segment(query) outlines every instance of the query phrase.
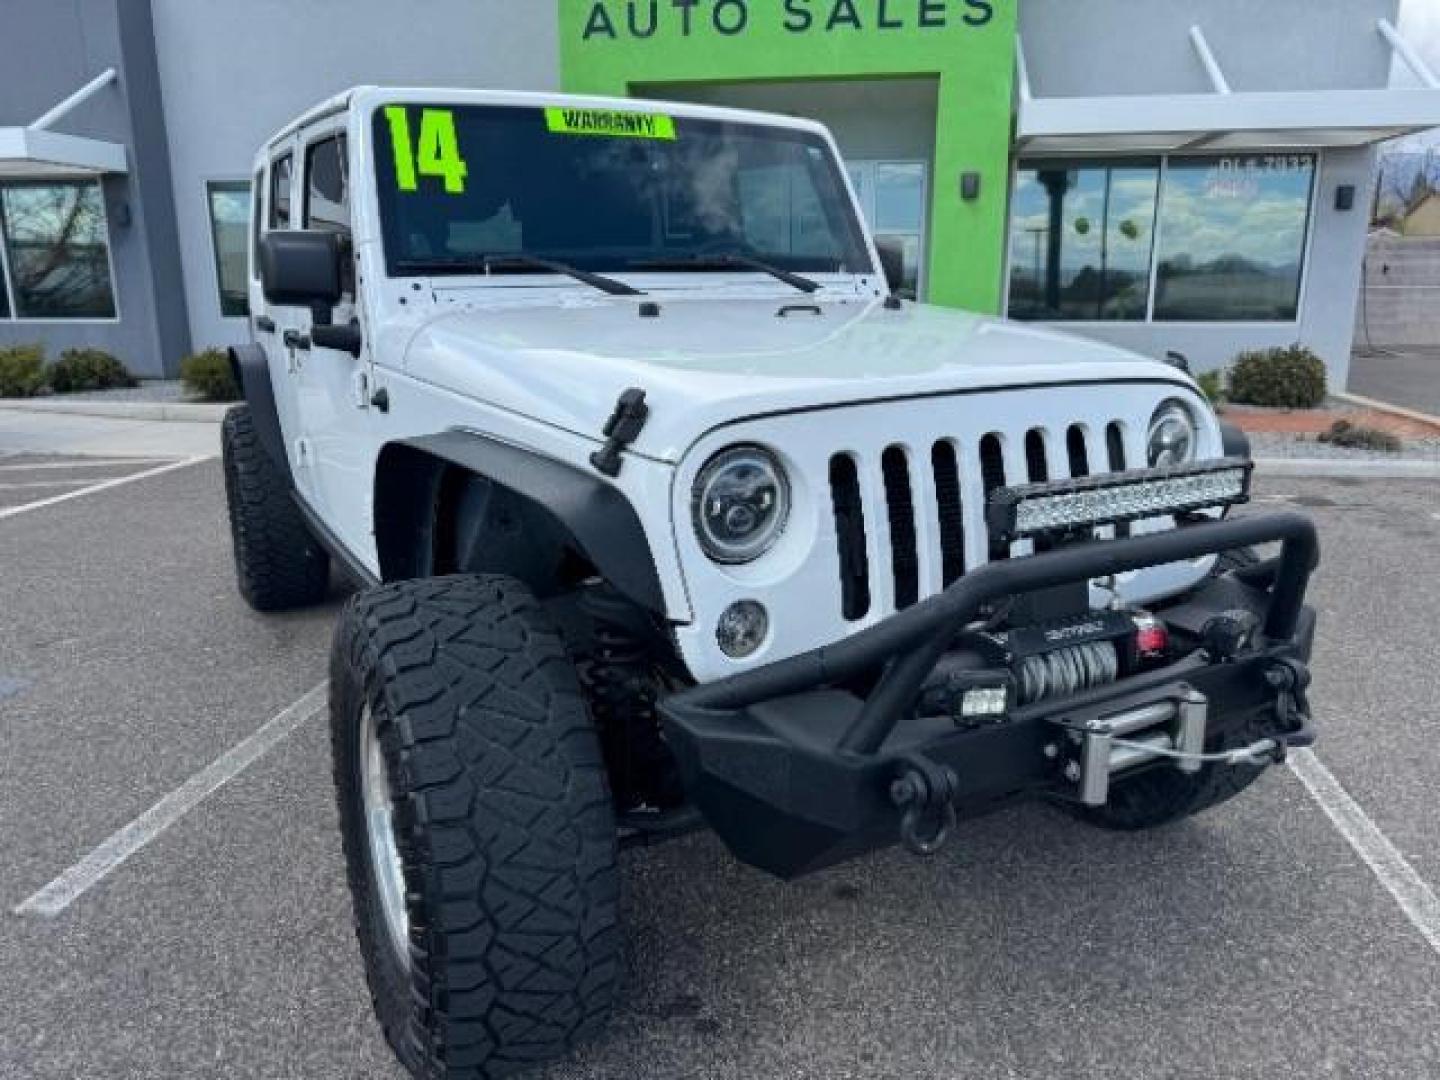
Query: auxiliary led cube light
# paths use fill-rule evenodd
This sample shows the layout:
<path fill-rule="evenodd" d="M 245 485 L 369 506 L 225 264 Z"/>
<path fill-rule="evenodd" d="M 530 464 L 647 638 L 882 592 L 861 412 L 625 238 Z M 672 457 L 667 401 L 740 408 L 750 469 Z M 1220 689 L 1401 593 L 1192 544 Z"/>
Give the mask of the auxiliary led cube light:
<path fill-rule="evenodd" d="M 1001 489 L 992 494 L 988 510 L 991 532 L 999 540 L 1015 540 L 1072 533 L 1103 526 L 1230 506 L 1248 501 L 1253 463 L 1233 457 L 1199 465 L 1127 472 Z"/>

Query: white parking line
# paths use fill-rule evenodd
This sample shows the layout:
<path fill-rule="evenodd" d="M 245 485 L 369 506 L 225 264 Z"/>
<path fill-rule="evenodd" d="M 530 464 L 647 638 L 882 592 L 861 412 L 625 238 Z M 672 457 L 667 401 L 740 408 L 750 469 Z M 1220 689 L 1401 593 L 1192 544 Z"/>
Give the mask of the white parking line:
<path fill-rule="evenodd" d="M 94 484 L 95 480 L 91 479 L 76 480 L 70 479 L 67 480 L 31 481 L 11 483 L 0 482 L 0 491 L 9 491 L 45 488 L 68 487 L 76 487 Z"/>
<path fill-rule="evenodd" d="M 136 853 L 140 851 L 215 792 L 235 778 L 325 707 L 327 684 L 322 682 L 263 726 L 110 837 L 81 860 L 13 909 L 15 914 L 53 918 Z"/>
<path fill-rule="evenodd" d="M 10 508 L 0 509 L 0 521 L 8 518 L 135 482 L 211 460 L 210 456 L 197 456 L 133 474 L 96 483 L 82 489 Z"/>
<path fill-rule="evenodd" d="M 1335 827 L 1367 865 L 1434 950 L 1440 954 L 1440 901 L 1432 889 L 1312 751 L 1304 749 L 1291 753 L 1288 766 L 1328 816 Z"/>
<path fill-rule="evenodd" d="M 89 458 L 65 461 L 55 461 L 26 464 L 0 464 L 0 471 L 67 470 L 90 468 L 107 468 L 131 466 L 139 466 L 172 460 L 168 458 L 139 457 L 135 458 Z M 0 455 L 0 461 L 18 455 L 14 454 Z"/>

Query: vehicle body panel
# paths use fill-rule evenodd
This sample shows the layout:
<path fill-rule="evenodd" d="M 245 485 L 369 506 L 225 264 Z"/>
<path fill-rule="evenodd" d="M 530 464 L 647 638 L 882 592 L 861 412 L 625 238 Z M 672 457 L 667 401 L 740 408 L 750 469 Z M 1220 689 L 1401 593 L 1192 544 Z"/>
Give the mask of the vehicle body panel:
<path fill-rule="evenodd" d="M 1110 346 L 952 310 L 913 305 L 888 307 L 873 241 L 864 229 L 872 273 L 815 275 L 824 288 L 808 296 L 763 274 L 743 272 L 616 274 L 647 293 L 645 297 L 614 297 L 555 274 L 390 277 L 386 269 L 375 188 L 372 113 L 387 103 L 539 107 L 556 103 L 765 124 L 819 133 L 839 157 L 828 131 L 808 121 L 672 103 L 489 92 L 359 88 L 325 103 L 286 128 L 256 159 L 262 169 L 283 150 L 296 155 L 291 202 L 297 225 L 304 205 L 304 148 L 324 133 L 347 132 L 352 238 L 358 296 L 335 317 L 358 322 L 365 342 L 359 359 L 333 350 L 285 348 L 283 330 L 308 331 L 309 312 L 269 307 L 252 280 L 252 311 L 275 318 L 276 332 L 256 334 L 268 355 L 291 471 L 299 494 L 362 565 L 379 573 L 374 531 L 374 473 L 381 451 L 390 442 L 452 430 L 470 430 L 585 469 L 622 391 L 643 388 L 651 416 L 613 482 L 633 503 L 650 541 L 671 622 L 690 672 L 700 681 L 736 671 L 714 644 L 715 617 L 733 599 L 761 595 L 779 616 L 771 642 L 742 666 L 753 666 L 856 632 L 891 613 L 882 589 L 868 617 L 848 624 L 838 613 L 835 544 L 824 463 L 842 449 L 873 456 L 887 444 L 908 441 L 917 461 L 929 439 L 1006 432 L 1008 458 L 1017 454 L 1014 434 L 1034 425 L 1060 431 L 1077 420 L 1124 419 L 1130 451 L 1143 455 L 1144 427 L 1157 404 L 1174 396 L 1188 401 L 1201 421 L 1202 457 L 1221 456 L 1219 429 L 1187 375 Z M 690 486 L 709 455 L 738 440 L 772 445 L 794 468 L 797 514 L 778 549 L 747 567 L 718 568 L 698 550 L 690 517 Z M 1200 565 L 1147 573 L 1132 599 L 1184 589 L 1205 572 Z M 870 558 L 879 581 L 890 550 L 874 528 Z M 936 587 L 933 553 L 923 555 L 927 594 Z M 659 304 L 659 317 L 641 317 L 643 301 Z M 385 412 L 371 404 L 380 389 L 389 396 Z"/>

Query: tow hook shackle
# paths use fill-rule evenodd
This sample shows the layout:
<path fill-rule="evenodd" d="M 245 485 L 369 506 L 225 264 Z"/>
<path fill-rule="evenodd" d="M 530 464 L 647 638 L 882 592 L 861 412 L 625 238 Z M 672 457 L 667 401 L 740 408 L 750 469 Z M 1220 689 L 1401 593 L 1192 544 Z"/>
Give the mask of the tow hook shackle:
<path fill-rule="evenodd" d="M 907 849 L 919 856 L 933 856 L 944 846 L 957 824 L 956 801 L 959 795 L 959 778 L 951 767 L 937 764 L 919 755 L 911 755 L 902 760 L 900 773 L 890 786 L 890 798 L 896 807 L 904 811 L 900 826 L 901 838 Z"/>
<path fill-rule="evenodd" d="M 1312 679 L 1309 669 L 1298 661 L 1287 659 L 1277 659 L 1265 672 L 1266 682 L 1277 694 L 1276 709 L 1280 722 L 1302 728 L 1307 725 L 1311 717 L 1311 710 L 1307 692 Z"/>

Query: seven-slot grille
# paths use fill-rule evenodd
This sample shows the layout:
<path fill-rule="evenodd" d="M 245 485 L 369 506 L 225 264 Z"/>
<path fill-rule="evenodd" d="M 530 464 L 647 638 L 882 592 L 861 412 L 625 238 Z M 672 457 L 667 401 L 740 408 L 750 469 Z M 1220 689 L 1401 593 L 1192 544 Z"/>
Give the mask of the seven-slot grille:
<path fill-rule="evenodd" d="M 1123 471 L 1128 467 L 1124 427 L 1117 421 L 1097 427 L 1078 423 L 1057 431 L 1037 427 L 1014 435 L 991 431 L 972 443 L 945 437 L 924 446 L 897 443 L 884 447 L 877 467 L 849 452 L 831 457 L 829 474 L 841 583 L 841 607 L 844 618 L 855 622 L 875 613 L 877 594 L 883 598 L 879 606 L 899 611 L 942 589 L 984 562 L 1031 552 L 1028 542 L 991 549 L 984 511 L 989 494 L 1002 487 Z M 887 544 L 878 544 L 875 529 L 883 530 Z"/>

